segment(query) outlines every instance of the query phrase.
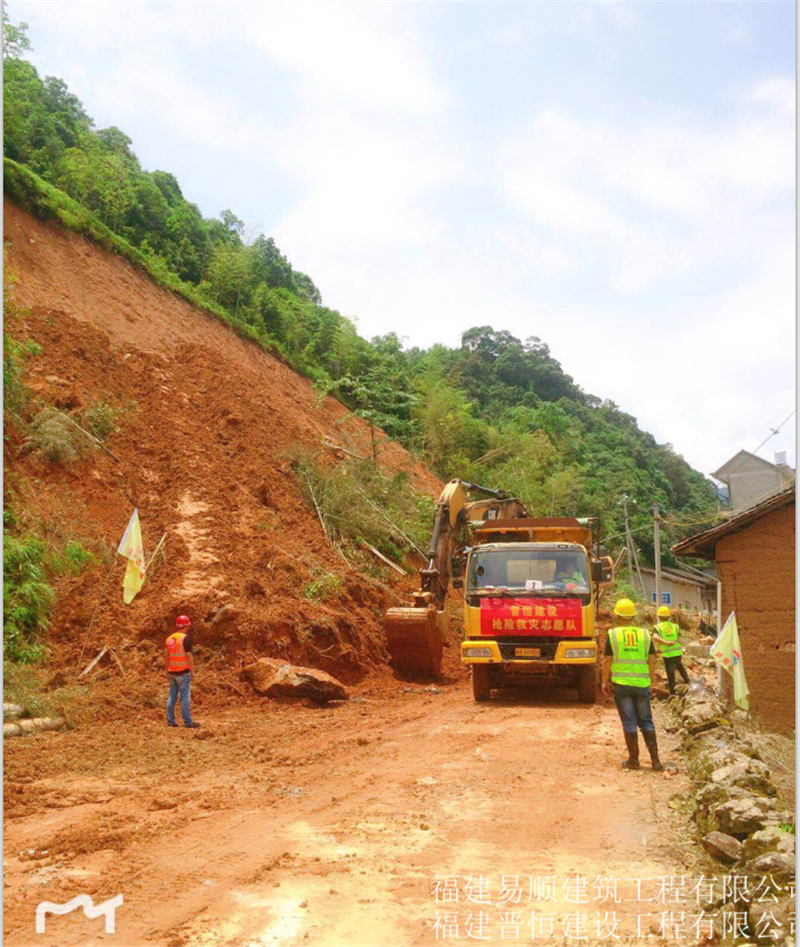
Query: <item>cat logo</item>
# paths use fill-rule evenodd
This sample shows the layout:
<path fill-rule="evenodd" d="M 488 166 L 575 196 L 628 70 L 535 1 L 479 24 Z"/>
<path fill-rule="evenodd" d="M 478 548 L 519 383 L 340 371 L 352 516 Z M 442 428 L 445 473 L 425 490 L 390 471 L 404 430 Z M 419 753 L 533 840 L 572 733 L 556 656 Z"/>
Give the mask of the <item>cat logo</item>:
<path fill-rule="evenodd" d="M 123 895 L 120 894 L 96 906 L 95 906 L 90 895 L 80 895 L 63 904 L 46 901 L 40 902 L 36 908 L 35 931 L 39 934 L 44 934 L 46 930 L 46 918 L 48 914 L 63 915 L 70 913 L 81 906 L 86 917 L 92 919 L 105 916 L 105 933 L 115 933 L 115 911 L 123 902 Z"/>

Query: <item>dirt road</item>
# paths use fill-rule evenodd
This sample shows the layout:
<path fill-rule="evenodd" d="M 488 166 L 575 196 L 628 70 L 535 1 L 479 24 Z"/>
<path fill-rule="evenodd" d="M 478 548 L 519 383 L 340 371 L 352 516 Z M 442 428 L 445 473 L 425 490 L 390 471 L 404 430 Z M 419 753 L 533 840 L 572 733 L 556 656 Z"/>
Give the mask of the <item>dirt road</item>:
<path fill-rule="evenodd" d="M 594 935 L 597 921 L 615 910 L 621 921 L 615 932 L 635 935 L 638 913 L 645 936 L 665 906 L 652 902 L 637 906 L 635 880 L 680 874 L 669 835 L 680 820 L 666 802 L 682 785 L 682 777 L 620 772 L 619 724 L 612 704 L 584 707 L 560 691 L 475 705 L 464 682 L 434 689 L 397 687 L 390 695 L 368 697 L 368 689 L 347 705 L 326 709 L 267 703 L 229 710 L 210 723 L 215 736 L 205 740 L 163 727 L 156 708 L 129 722 L 8 742 L 6 749 L 8 817 L 6 828 L 6 942 L 10 944 L 311 945 L 420 945 L 438 942 L 472 943 L 482 913 L 492 942 L 514 942 L 506 911 L 520 913 L 519 940 L 546 935 L 552 922 L 557 943 L 580 922 Z M 92 893 L 95 903 L 123 893 L 114 934 L 102 935 L 102 920 L 87 920 L 80 911 L 49 919 L 45 936 L 34 933 L 34 911 L 39 900 L 64 902 L 80 893 Z M 598 879 L 618 878 L 617 904 Z M 456 914 L 459 929 L 436 927 L 436 918 Z"/>

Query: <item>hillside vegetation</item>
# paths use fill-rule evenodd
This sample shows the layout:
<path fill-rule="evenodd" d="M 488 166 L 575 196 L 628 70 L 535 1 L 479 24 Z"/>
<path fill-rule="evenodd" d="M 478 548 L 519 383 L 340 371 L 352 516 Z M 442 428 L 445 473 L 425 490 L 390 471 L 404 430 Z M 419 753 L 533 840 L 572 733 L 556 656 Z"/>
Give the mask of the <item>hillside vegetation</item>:
<path fill-rule="evenodd" d="M 206 219 L 169 172 L 143 170 L 125 133 L 115 127 L 97 129 L 78 99 L 59 78 L 41 77 L 24 55 L 29 47 L 24 28 L 4 20 L 6 39 L 4 66 L 4 142 L 6 194 L 40 218 L 54 217 L 126 257 L 165 286 L 216 314 L 311 378 L 321 391 L 333 393 L 347 406 L 419 455 L 440 478 L 460 476 L 516 492 L 540 515 L 597 515 L 603 519 L 605 535 L 612 538 L 623 531 L 622 497 L 630 497 L 631 522 L 646 562 L 651 560 L 650 504 L 657 501 L 667 516 L 662 554 L 670 564 L 669 544 L 715 516 L 716 502 L 709 482 L 665 444 L 660 444 L 614 403 L 586 394 L 550 354 L 547 344 L 535 336 L 521 340 L 488 324 L 467 330 L 458 348 L 405 349 L 396 333 L 364 340 L 346 317 L 325 304 L 311 277 L 296 270 L 270 237 L 261 234 L 248 241 L 243 221 L 229 209 Z"/>

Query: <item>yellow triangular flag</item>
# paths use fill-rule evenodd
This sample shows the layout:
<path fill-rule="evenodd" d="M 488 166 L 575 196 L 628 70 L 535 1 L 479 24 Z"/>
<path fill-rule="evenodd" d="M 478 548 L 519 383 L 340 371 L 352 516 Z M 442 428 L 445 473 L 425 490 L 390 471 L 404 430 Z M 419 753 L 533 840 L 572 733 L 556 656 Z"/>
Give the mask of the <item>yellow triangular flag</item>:
<path fill-rule="evenodd" d="M 744 672 L 741 648 L 735 614 L 732 612 L 718 637 L 711 647 L 711 656 L 719 666 L 723 668 L 732 675 L 734 688 L 734 700 L 737 706 L 744 710 L 749 710 L 748 696 L 749 692 Z"/>
<path fill-rule="evenodd" d="M 117 554 L 129 559 L 123 582 L 123 592 L 125 604 L 129 604 L 139 592 L 145 579 L 145 564 L 138 509 L 137 507 L 132 515 L 119 546 Z"/>

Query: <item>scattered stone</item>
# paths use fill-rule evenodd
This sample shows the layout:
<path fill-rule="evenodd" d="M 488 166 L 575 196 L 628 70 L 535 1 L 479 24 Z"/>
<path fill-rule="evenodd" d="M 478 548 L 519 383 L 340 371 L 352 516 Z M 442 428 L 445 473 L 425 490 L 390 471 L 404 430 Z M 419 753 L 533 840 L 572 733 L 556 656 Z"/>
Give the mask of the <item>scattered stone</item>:
<path fill-rule="evenodd" d="M 307 908 L 308 906 L 308 901 L 307 899 L 303 901 L 299 904 L 300 909 L 301 908 Z"/>
<path fill-rule="evenodd" d="M 321 703 L 337 700 L 349 700 L 349 694 L 344 685 L 332 676 L 321 670 L 294 666 L 285 661 L 268 658 L 262 658 L 242 670 L 242 677 L 249 682 L 257 693 L 269 697 L 295 697 L 310 698 Z"/>
<path fill-rule="evenodd" d="M 368 745 L 370 741 L 366 738 L 362 737 L 358 737 L 356 743 L 360 746 L 364 746 Z"/>
<path fill-rule="evenodd" d="M 239 614 L 238 608 L 230 604 L 224 604 L 212 613 L 208 620 L 208 624 L 213 626 L 218 625 L 227 624 L 237 618 Z"/>
<path fill-rule="evenodd" d="M 440 694 L 441 692 L 439 688 L 434 685 L 430 685 L 427 689 L 431 694 Z"/>
<path fill-rule="evenodd" d="M 741 841 L 729 835 L 716 831 L 712 831 L 702 838 L 701 843 L 706 852 L 712 857 L 720 861 L 731 864 L 737 862 L 741 856 L 743 846 Z"/>
<path fill-rule="evenodd" d="M 795 836 L 776 826 L 769 826 L 755 833 L 744 842 L 742 856 L 744 861 L 749 862 L 768 852 L 775 851 L 789 855 L 795 855 Z"/>
<path fill-rule="evenodd" d="M 64 722 L 58 718 L 35 718 L 31 719 L 20 719 L 13 723 L 4 723 L 3 728 L 3 738 L 17 737 L 37 732 L 60 730 L 64 728 Z"/>
<path fill-rule="evenodd" d="M 686 654 L 699 660 L 705 660 L 710 658 L 710 646 L 694 642 L 693 642 L 686 645 L 685 650 Z"/>
<path fill-rule="evenodd" d="M 157 797 L 152 800 L 150 807 L 151 811 L 158 811 L 174 809 L 178 807 L 178 801 L 170 798 L 163 798 Z"/>
<path fill-rule="evenodd" d="M 712 811 L 721 831 L 734 836 L 743 838 L 766 827 L 772 820 L 774 812 L 774 806 L 770 800 L 764 798 L 749 796 L 731 799 L 719 805 Z"/>
<path fill-rule="evenodd" d="M 206 727 L 198 729 L 194 731 L 194 739 L 199 740 L 206 740 L 214 738 L 214 733 Z"/>

